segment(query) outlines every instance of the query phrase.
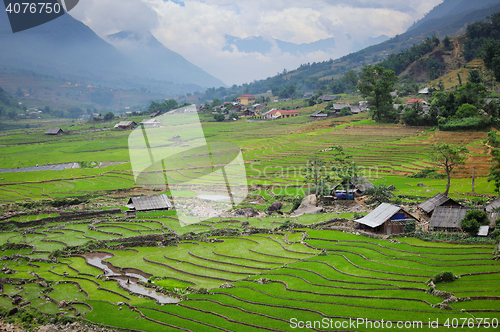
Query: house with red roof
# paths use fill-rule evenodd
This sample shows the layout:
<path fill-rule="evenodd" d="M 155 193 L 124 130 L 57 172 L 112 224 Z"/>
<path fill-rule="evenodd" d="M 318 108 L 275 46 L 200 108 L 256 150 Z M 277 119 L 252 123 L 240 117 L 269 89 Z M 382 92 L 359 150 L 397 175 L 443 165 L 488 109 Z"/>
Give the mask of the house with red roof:
<path fill-rule="evenodd" d="M 411 108 L 414 104 L 420 104 L 424 113 L 428 113 L 430 106 L 427 102 L 421 99 L 410 99 L 410 100 L 405 103 L 405 104 L 407 108 Z"/>
<path fill-rule="evenodd" d="M 411 99 L 405 103 L 408 106 L 410 106 L 414 104 L 415 103 L 422 103 L 426 104 L 426 102 L 424 100 L 420 99 Z"/>

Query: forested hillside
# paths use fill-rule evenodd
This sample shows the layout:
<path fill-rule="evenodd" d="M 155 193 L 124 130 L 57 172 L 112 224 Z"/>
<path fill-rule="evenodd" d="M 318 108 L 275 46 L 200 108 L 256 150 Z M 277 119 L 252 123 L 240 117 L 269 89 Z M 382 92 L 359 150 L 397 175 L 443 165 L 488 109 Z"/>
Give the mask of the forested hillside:
<path fill-rule="evenodd" d="M 303 64 L 297 69 L 290 71 L 284 70 L 280 73 L 266 79 L 239 86 L 234 85 L 230 88 L 208 89 L 202 99 L 212 99 L 231 100 L 242 94 L 261 94 L 273 89 L 279 91 L 285 91 L 293 85 L 298 97 L 298 92 L 311 91 L 334 94 L 351 91 L 353 86 L 350 82 L 352 78 L 350 71 L 360 72 L 364 66 L 380 63 L 385 67 L 393 70 L 399 75 L 414 62 L 433 51 L 442 41 L 451 49 L 450 42 L 452 38 L 465 33 L 469 24 L 483 20 L 493 13 L 500 11 L 500 5 L 497 4 L 477 10 L 462 8 L 464 11 L 437 18 L 429 19 L 426 23 L 415 27 L 400 35 L 396 36 L 385 42 L 364 49 L 335 60 Z M 428 78 L 432 80 L 445 73 L 445 67 L 439 58 L 432 57 L 425 62 L 429 72 Z M 281 97 L 292 97 L 282 93 Z M 475 44 L 472 48 L 478 49 Z"/>

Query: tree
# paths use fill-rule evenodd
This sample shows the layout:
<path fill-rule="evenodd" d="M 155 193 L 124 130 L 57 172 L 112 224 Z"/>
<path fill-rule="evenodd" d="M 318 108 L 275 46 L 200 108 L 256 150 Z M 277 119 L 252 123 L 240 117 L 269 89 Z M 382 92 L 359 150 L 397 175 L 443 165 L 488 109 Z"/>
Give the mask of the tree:
<path fill-rule="evenodd" d="M 460 223 L 462 230 L 466 232 L 471 236 L 476 236 L 479 230 L 480 226 L 485 225 L 489 225 L 489 220 L 487 215 L 485 211 L 477 210 L 469 210 L 466 214 Z"/>
<path fill-rule="evenodd" d="M 106 113 L 104 116 L 104 120 L 107 121 L 113 120 L 115 117 L 114 113 L 110 112 Z"/>
<path fill-rule="evenodd" d="M 216 97 L 213 101 L 211 106 L 213 107 L 220 106 L 221 104 L 221 100 L 217 98 Z"/>
<path fill-rule="evenodd" d="M 442 80 L 440 80 L 438 84 L 439 91 L 445 91 L 445 86 Z"/>
<path fill-rule="evenodd" d="M 221 122 L 224 121 L 225 118 L 224 115 L 220 114 L 216 114 L 215 113 L 214 118 L 217 122 Z"/>
<path fill-rule="evenodd" d="M 7 115 L 10 119 L 14 120 L 12 119 L 16 118 L 17 114 L 13 111 L 9 111 L 11 112 L 7 113 Z"/>
<path fill-rule="evenodd" d="M 370 105 L 374 106 L 377 111 L 374 114 L 374 119 L 379 122 L 386 120 L 383 112 L 387 110 L 387 108 L 383 108 L 384 105 L 392 105 L 392 97 L 389 93 L 395 90 L 394 84 L 399 81 L 393 70 L 385 69 L 377 64 L 376 66 L 366 67 L 363 68 L 361 82 L 357 87 L 363 96 L 363 97 L 368 98 Z"/>
<path fill-rule="evenodd" d="M 443 38 L 443 43 L 446 51 L 447 50 L 452 50 L 453 48 L 453 44 L 451 42 L 450 38 L 447 36 L 445 36 L 444 40 Z"/>
<path fill-rule="evenodd" d="M 330 147 L 330 149 L 333 153 L 334 160 L 335 166 L 332 167 L 332 171 L 334 171 L 334 177 L 338 179 L 344 190 L 348 190 L 355 179 L 359 177 L 360 170 L 358 166 L 354 163 L 352 155 L 349 155 L 344 151 L 342 146 L 338 145 Z"/>
<path fill-rule="evenodd" d="M 467 81 L 473 83 L 482 83 L 483 79 L 482 80 L 482 76 L 479 70 L 475 69 L 470 71 L 468 76 Z"/>
<path fill-rule="evenodd" d="M 444 195 L 447 196 L 449 192 L 451 180 L 451 173 L 457 166 L 465 164 L 466 155 L 469 151 L 466 147 L 450 145 L 446 143 L 441 143 L 443 144 L 433 145 L 432 148 L 431 160 L 437 163 L 441 167 L 445 170 L 447 177 L 447 184 L 446 189 Z"/>
<path fill-rule="evenodd" d="M 367 203 L 369 204 L 373 204 L 375 203 L 380 204 L 386 202 L 390 202 L 393 196 L 392 190 L 388 188 L 385 184 L 381 184 L 367 189 L 366 191 L 366 195 L 371 197 L 368 199 Z"/>
<path fill-rule="evenodd" d="M 461 105 L 457 111 L 455 115 L 456 118 L 463 118 L 474 117 L 478 116 L 477 106 L 476 108 L 475 106 L 467 103 Z"/>
<path fill-rule="evenodd" d="M 315 195 L 317 196 L 319 192 L 321 186 L 322 189 L 326 181 L 330 180 L 329 179 L 329 175 L 327 172 L 326 162 L 322 159 L 317 156 L 313 156 L 310 160 L 307 161 L 306 166 L 306 171 L 305 178 L 308 180 L 313 182 L 315 186 Z"/>
<path fill-rule="evenodd" d="M 500 81 L 500 40 L 495 40 L 489 39 L 484 42 L 478 57 L 482 58 L 485 64 L 486 68 L 492 71 L 497 81 Z"/>
<path fill-rule="evenodd" d="M 354 114 L 351 111 L 350 107 L 344 107 L 344 109 L 343 107 L 339 113 L 340 116 L 346 116 Z"/>

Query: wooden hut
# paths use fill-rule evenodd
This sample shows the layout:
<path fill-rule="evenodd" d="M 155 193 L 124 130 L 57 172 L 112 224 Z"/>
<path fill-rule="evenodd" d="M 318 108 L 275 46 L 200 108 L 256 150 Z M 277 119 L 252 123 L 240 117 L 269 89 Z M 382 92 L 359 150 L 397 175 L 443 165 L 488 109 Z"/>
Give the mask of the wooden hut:
<path fill-rule="evenodd" d="M 436 207 L 440 206 L 459 207 L 463 207 L 459 203 L 452 199 L 440 193 L 439 193 L 424 202 L 417 206 L 419 207 L 417 208 L 425 212 L 426 214 L 431 215 L 435 209 Z"/>
<path fill-rule="evenodd" d="M 60 128 L 50 128 L 43 134 L 48 135 L 62 135 L 64 133 L 62 129 Z"/>
<path fill-rule="evenodd" d="M 460 222 L 464 217 L 468 210 L 464 207 L 460 206 L 459 207 L 453 206 L 437 206 L 434 210 L 430 222 L 432 229 L 437 230 L 457 231 L 460 227 Z"/>
<path fill-rule="evenodd" d="M 173 207 L 166 193 L 161 195 L 144 196 L 132 197 L 130 198 L 126 206 L 131 210 L 140 211 L 163 210 L 167 210 Z"/>
<path fill-rule="evenodd" d="M 328 113 L 327 115 L 324 111 L 320 110 L 317 110 L 319 111 L 316 111 L 310 115 L 310 117 L 315 118 L 324 118 L 328 116 Z"/>
<path fill-rule="evenodd" d="M 113 127 L 115 128 L 125 130 L 129 130 L 133 129 L 138 125 L 133 121 L 122 121 L 118 123 Z"/>
<path fill-rule="evenodd" d="M 404 227 L 408 221 L 415 220 L 415 218 L 408 213 L 402 208 L 398 206 L 385 203 L 383 203 L 374 210 L 363 218 L 355 220 L 353 220 L 359 224 L 358 229 L 367 230 L 379 234 L 388 234 L 386 235 L 404 233 Z"/>

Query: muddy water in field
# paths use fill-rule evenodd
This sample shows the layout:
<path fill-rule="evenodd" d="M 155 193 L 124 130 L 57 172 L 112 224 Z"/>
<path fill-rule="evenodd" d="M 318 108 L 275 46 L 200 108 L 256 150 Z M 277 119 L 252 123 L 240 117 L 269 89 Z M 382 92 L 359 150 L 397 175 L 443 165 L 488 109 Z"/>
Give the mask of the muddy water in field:
<path fill-rule="evenodd" d="M 71 169 L 80 168 L 80 164 L 76 162 L 70 162 L 72 163 L 67 163 L 36 166 L 26 167 L 11 168 L 5 169 L 0 169 L 0 173 L 24 172 L 43 171 L 49 170 L 58 171 L 67 169 Z M 92 168 L 99 168 L 122 164 L 128 162 L 100 162 Z"/>
<path fill-rule="evenodd" d="M 103 260 L 113 257 L 113 255 L 106 253 L 93 253 L 84 255 L 88 264 L 103 271 L 105 275 L 111 278 L 120 284 L 125 289 L 137 295 L 142 295 L 154 299 L 161 304 L 176 303 L 180 301 L 178 299 L 169 297 L 150 288 L 147 288 L 141 285 L 137 284 L 138 279 L 147 283 L 147 278 L 137 273 L 131 273 L 123 272 L 118 268 L 114 267 L 103 262 Z"/>

